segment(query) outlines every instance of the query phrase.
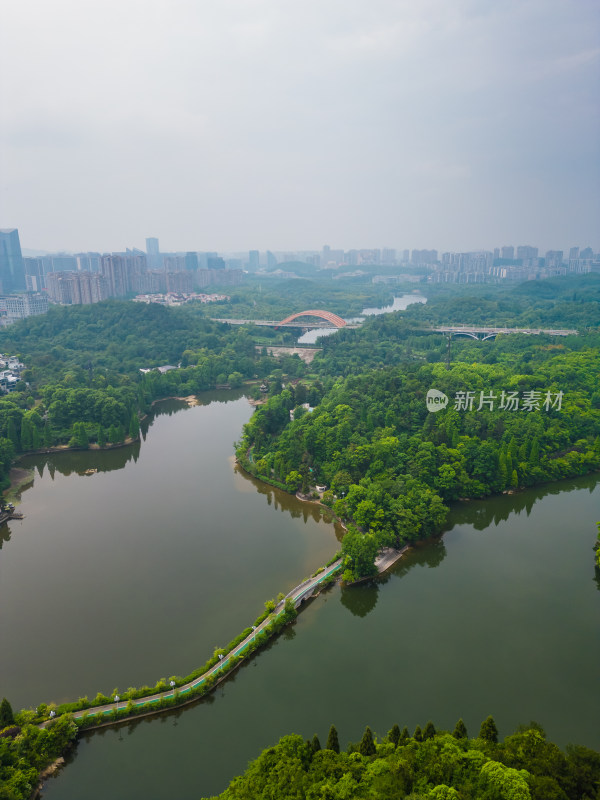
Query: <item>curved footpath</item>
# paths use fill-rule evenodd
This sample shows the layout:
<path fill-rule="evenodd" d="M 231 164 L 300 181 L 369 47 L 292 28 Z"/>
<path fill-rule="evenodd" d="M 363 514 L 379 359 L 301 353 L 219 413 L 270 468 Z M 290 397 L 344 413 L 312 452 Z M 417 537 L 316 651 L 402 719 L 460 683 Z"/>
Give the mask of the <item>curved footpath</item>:
<path fill-rule="evenodd" d="M 316 587 L 338 570 L 342 563 L 341 557 L 317 575 L 308 579 L 293 589 L 259 625 L 240 643 L 228 653 L 216 664 L 201 676 L 179 687 L 174 687 L 166 691 L 154 694 L 132 701 L 135 708 L 148 706 L 147 713 L 157 713 L 165 709 L 157 707 L 153 710 L 152 705 L 159 703 L 161 699 L 177 697 L 185 695 L 205 682 L 208 677 L 221 673 L 219 677 L 225 677 L 227 670 L 227 665 L 232 658 L 240 656 L 261 632 L 283 613 L 286 600 L 291 599 L 297 609 L 312 593 Z M 99 714 L 110 714 L 115 711 L 123 711 L 129 702 L 124 700 L 103 705 L 88 708 L 73 713 L 73 718 L 78 719 Z M 41 724 L 47 725 L 50 720 Z M 114 722 L 124 720 L 122 718 Z"/>
<path fill-rule="evenodd" d="M 106 720 L 92 727 L 120 722 L 132 718 L 158 713 L 164 710 L 159 704 L 162 699 L 181 698 L 181 704 L 192 702 L 193 698 L 188 699 L 184 696 L 203 684 L 209 677 L 218 675 L 218 680 L 222 680 L 229 672 L 227 665 L 235 658 L 242 656 L 244 652 L 260 633 L 273 623 L 284 611 L 286 601 L 291 599 L 296 609 L 310 596 L 319 585 L 326 581 L 341 567 L 344 558 L 340 557 L 320 572 L 304 581 L 292 590 L 279 602 L 275 608 L 249 635 L 202 675 L 178 687 L 173 686 L 168 690 L 132 700 L 133 707 L 137 709 L 147 706 L 142 712 L 136 711 L 135 715 Z M 116 711 L 123 713 L 130 701 L 124 699 L 118 701 L 73 712 L 73 718 L 77 720 L 98 715 L 109 715 Z M 410 547 L 406 546 L 401 549 L 383 548 L 375 562 L 379 575 L 388 570 Z M 40 728 L 48 725 L 53 719 L 42 722 Z"/>

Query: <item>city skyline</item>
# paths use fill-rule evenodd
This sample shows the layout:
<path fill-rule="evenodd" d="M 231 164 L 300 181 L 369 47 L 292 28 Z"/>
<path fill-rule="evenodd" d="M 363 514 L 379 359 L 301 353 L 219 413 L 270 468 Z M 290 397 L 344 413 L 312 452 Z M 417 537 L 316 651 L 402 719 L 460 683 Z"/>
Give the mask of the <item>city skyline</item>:
<path fill-rule="evenodd" d="M 337 254 L 360 253 L 370 251 L 380 253 L 385 262 L 385 253 L 391 253 L 401 261 L 411 260 L 411 254 L 421 252 L 432 252 L 441 255 L 448 254 L 491 253 L 495 257 L 510 258 L 524 257 L 524 253 L 519 256 L 517 251 L 534 251 L 541 258 L 547 255 L 561 254 L 567 260 L 574 250 L 592 250 L 597 257 L 600 251 L 591 247 L 588 240 L 578 244 L 570 244 L 561 248 L 544 248 L 534 244 L 506 244 L 480 248 L 466 247 L 456 250 L 444 250 L 436 247 L 428 248 L 393 247 L 332 247 L 326 244 L 318 248 L 281 249 L 265 247 L 264 248 L 235 250 L 226 248 L 218 251 L 209 250 L 204 248 L 188 250 L 177 248 L 166 250 L 160 248 L 160 239 L 156 237 L 145 237 L 145 247 L 129 246 L 110 250 L 72 249 L 46 250 L 29 248 L 21 244 L 21 250 L 24 257 L 34 258 L 48 256 L 58 256 L 73 257 L 92 254 L 99 256 L 104 254 L 132 252 L 145 253 L 148 258 L 148 266 L 153 269 L 156 265 L 158 256 L 173 254 L 192 256 L 200 254 L 215 256 L 219 253 L 231 257 L 245 257 L 251 267 L 265 260 L 263 257 L 275 253 L 281 256 L 289 256 L 291 261 L 296 256 L 311 254 L 325 254 L 327 250 Z M 198 268 L 187 265 L 187 269 Z M 533 257 L 531 252 L 526 257 Z"/>
<path fill-rule="evenodd" d="M 509 0 L 505 3 L 433 0 L 418 4 L 402 0 L 362 1 L 308 0 L 300 6 L 282 6 L 274 0 L 227 0 L 219 5 L 187 0 L 140 2 L 58 0 L 50 6 L 40 0 L 7 0 L 0 37 L 0 75 L 0 114 L 0 225 L 20 228 L 22 241 L 30 249 L 111 252 L 158 234 L 164 251 L 190 251 L 203 244 L 217 251 L 320 249 L 324 241 L 335 247 L 436 247 L 440 252 L 487 249 L 530 242 L 542 251 L 580 246 L 600 250 L 600 112 L 597 101 L 600 91 L 600 13 L 594 0 Z"/>

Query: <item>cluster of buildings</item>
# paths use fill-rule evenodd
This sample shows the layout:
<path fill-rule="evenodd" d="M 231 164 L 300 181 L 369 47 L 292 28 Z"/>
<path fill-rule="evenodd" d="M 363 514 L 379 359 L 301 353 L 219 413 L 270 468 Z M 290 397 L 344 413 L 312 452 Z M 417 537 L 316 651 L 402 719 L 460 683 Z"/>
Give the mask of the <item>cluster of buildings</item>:
<path fill-rule="evenodd" d="M 398 267 L 403 271 L 394 277 L 393 270 L 387 270 L 385 274 L 373 276 L 372 281 L 385 283 L 409 279 L 412 270 L 415 281 L 420 280 L 418 275 L 427 276 L 427 280 L 435 282 L 480 282 L 506 280 L 523 280 L 594 271 L 600 271 L 600 253 L 596 253 L 590 248 L 573 247 L 567 254 L 561 250 L 549 250 L 542 256 L 537 248 L 528 245 L 503 247 L 488 251 L 446 252 L 439 255 L 436 249 L 397 250 L 392 248 L 377 249 L 337 250 L 325 245 L 321 251 L 303 251 L 292 253 L 279 253 L 250 251 L 244 265 L 251 272 L 266 272 L 276 277 L 294 277 L 295 273 L 289 269 L 274 269 L 278 264 L 282 265 L 298 262 L 310 264 L 319 269 L 336 269 L 340 278 L 373 274 L 373 266 Z M 344 267 L 369 267 L 368 271 L 339 272 Z"/>
<path fill-rule="evenodd" d="M 189 294 L 212 285 L 236 285 L 241 283 L 243 275 L 241 265 L 234 268 L 216 253 L 160 253 L 158 239 L 147 239 L 147 252 L 137 249 L 128 249 L 124 252 L 103 254 L 91 252 L 73 254 L 58 253 L 35 257 L 22 257 L 18 229 L 0 229 L 0 325 L 47 311 L 49 301 L 60 304 L 91 304 L 113 297 L 124 297 L 136 294 Z"/>
<path fill-rule="evenodd" d="M 169 306 L 178 306 L 190 302 L 194 302 L 209 303 L 230 300 L 229 296 L 221 294 L 189 293 L 182 293 L 169 292 L 165 293 L 154 293 L 140 294 L 133 298 L 134 302 L 153 303 Z"/>
<path fill-rule="evenodd" d="M 50 299 L 60 304 L 81 304 L 94 303 L 112 297 L 124 297 L 134 294 L 192 293 L 196 289 L 201 289 L 211 285 L 236 285 L 242 282 L 243 269 L 230 269 L 223 258 L 214 253 L 160 253 L 157 239 L 147 239 L 147 252 L 137 249 L 128 249 L 123 253 L 100 254 L 96 253 L 82 253 L 70 256 L 47 256 L 39 258 L 25 259 L 26 280 L 30 283 L 30 290 L 45 289 Z"/>
<path fill-rule="evenodd" d="M 6 394 L 15 390 L 17 384 L 21 379 L 21 374 L 25 368 L 24 364 L 20 362 L 17 357 L 0 354 L 0 394 Z"/>
<path fill-rule="evenodd" d="M 549 250 L 541 257 L 538 248 L 526 245 L 517 247 L 507 246 L 490 251 L 480 251 L 456 253 L 443 253 L 440 261 L 434 265 L 427 279 L 432 282 L 469 283 L 495 282 L 507 280 L 520 281 L 538 279 L 570 274 L 581 274 L 594 271 L 600 272 L 600 254 L 595 254 L 590 247 L 580 250 L 579 246 L 571 248 L 567 258 L 562 250 Z"/>
<path fill-rule="evenodd" d="M 335 270 L 339 279 L 370 275 L 373 282 L 418 281 L 462 283 L 517 281 L 600 270 L 600 255 L 589 248 L 572 247 L 567 256 L 562 250 L 549 250 L 541 257 L 537 248 L 528 245 L 500 247 L 492 251 L 446 252 L 439 257 L 437 250 L 398 250 L 391 248 L 338 250 L 326 245 L 319 251 L 278 252 L 253 250 L 221 256 L 214 252 L 193 251 L 161 253 L 158 238 L 146 238 L 146 251 L 135 249 L 103 254 L 95 252 L 49 254 L 37 257 L 22 257 L 18 229 L 0 229 L 0 325 L 47 311 L 49 301 L 61 304 L 91 304 L 113 297 L 130 297 L 137 295 L 188 296 L 212 286 L 234 286 L 242 283 L 244 271 L 277 278 L 297 277 L 292 263 L 301 262 L 319 269 Z M 382 267 L 381 274 L 374 274 L 376 266 Z"/>

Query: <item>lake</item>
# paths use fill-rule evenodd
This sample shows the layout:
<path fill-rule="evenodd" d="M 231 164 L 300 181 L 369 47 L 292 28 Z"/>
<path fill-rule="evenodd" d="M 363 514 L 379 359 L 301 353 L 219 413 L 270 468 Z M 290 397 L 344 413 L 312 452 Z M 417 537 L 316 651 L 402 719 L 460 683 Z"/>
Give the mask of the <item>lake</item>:
<path fill-rule="evenodd" d="M 412 730 L 432 719 L 438 728 L 452 728 L 460 716 L 473 736 L 486 716 L 493 713 L 502 736 L 535 718 L 556 743 L 576 742 L 599 748 L 597 674 L 600 652 L 598 632 L 599 586 L 595 579 L 592 548 L 600 512 L 598 476 L 589 476 L 512 495 L 460 504 L 452 510 L 444 537 L 411 550 L 384 580 L 344 589 L 335 586 L 310 603 L 291 627 L 210 696 L 185 709 L 84 735 L 59 775 L 47 783 L 43 797 L 55 800 L 121 798 L 199 798 L 217 793 L 265 747 L 291 731 L 325 740 L 330 723 L 336 723 L 342 744 L 359 739 L 367 723 L 382 736 L 395 722 Z M 142 444 L 104 452 L 61 453 L 22 459 L 36 471 L 34 485 L 22 494 L 24 518 L 4 529 L 0 559 L 0 689 L 16 708 L 135 686 L 192 670 L 254 620 L 267 599 L 294 586 L 337 552 L 340 532 L 313 506 L 251 480 L 234 468 L 233 443 L 253 411 L 245 398 L 231 391 L 205 394 L 203 404 L 189 409 L 182 401 L 165 401 L 145 425 Z"/>

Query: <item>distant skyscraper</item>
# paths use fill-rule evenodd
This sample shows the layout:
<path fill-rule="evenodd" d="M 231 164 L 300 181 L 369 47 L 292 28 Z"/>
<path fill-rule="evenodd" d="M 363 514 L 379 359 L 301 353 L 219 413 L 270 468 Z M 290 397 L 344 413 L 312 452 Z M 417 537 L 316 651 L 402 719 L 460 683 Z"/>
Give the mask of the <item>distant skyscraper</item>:
<path fill-rule="evenodd" d="M 412 263 L 418 265 L 422 265 L 435 264 L 438 259 L 438 254 L 437 250 L 413 250 L 411 256 Z"/>
<path fill-rule="evenodd" d="M 266 254 L 267 264 L 267 268 L 273 268 L 278 265 L 277 264 L 277 259 L 271 251 L 267 251 Z"/>
<path fill-rule="evenodd" d="M 510 259 L 510 260 L 514 259 L 514 246 L 503 246 L 501 250 L 501 255 L 502 259 Z"/>
<path fill-rule="evenodd" d="M 150 269 L 158 269 L 161 265 L 160 260 L 159 242 L 158 238 L 147 238 L 146 241 L 147 262 Z"/>
<path fill-rule="evenodd" d="M 260 254 L 258 250 L 249 250 L 249 271 L 258 271 L 260 264 Z"/>
<path fill-rule="evenodd" d="M 78 271 L 78 261 L 77 257 L 66 253 L 59 253 L 57 254 L 52 254 L 50 257 L 52 265 L 52 272 Z"/>
<path fill-rule="evenodd" d="M 19 238 L 18 229 L 0 229 L 0 292 L 7 294 L 14 291 L 24 291 L 26 287 L 24 267 Z"/>
<path fill-rule="evenodd" d="M 59 272 L 49 273 L 47 277 L 48 295 L 54 301 L 61 304 L 88 304 L 95 303 L 108 298 L 109 294 L 108 288 L 105 278 L 98 273 L 84 271 L 80 272 Z"/>
<path fill-rule="evenodd" d="M 533 259 L 537 259 L 538 255 L 538 248 L 530 246 L 517 246 L 517 258 L 524 261 L 529 261 Z"/>
<path fill-rule="evenodd" d="M 191 271 L 196 271 L 199 267 L 198 256 L 196 252 L 191 251 L 186 253 L 185 258 L 185 266 L 186 270 Z"/>
<path fill-rule="evenodd" d="M 38 258 L 23 258 L 24 264 L 26 284 L 26 290 L 31 291 L 38 292 L 45 288 L 45 277 L 43 267 L 42 259 Z"/>
<path fill-rule="evenodd" d="M 545 255 L 545 266 L 554 268 L 561 267 L 563 262 L 563 251 L 547 251 Z"/>

